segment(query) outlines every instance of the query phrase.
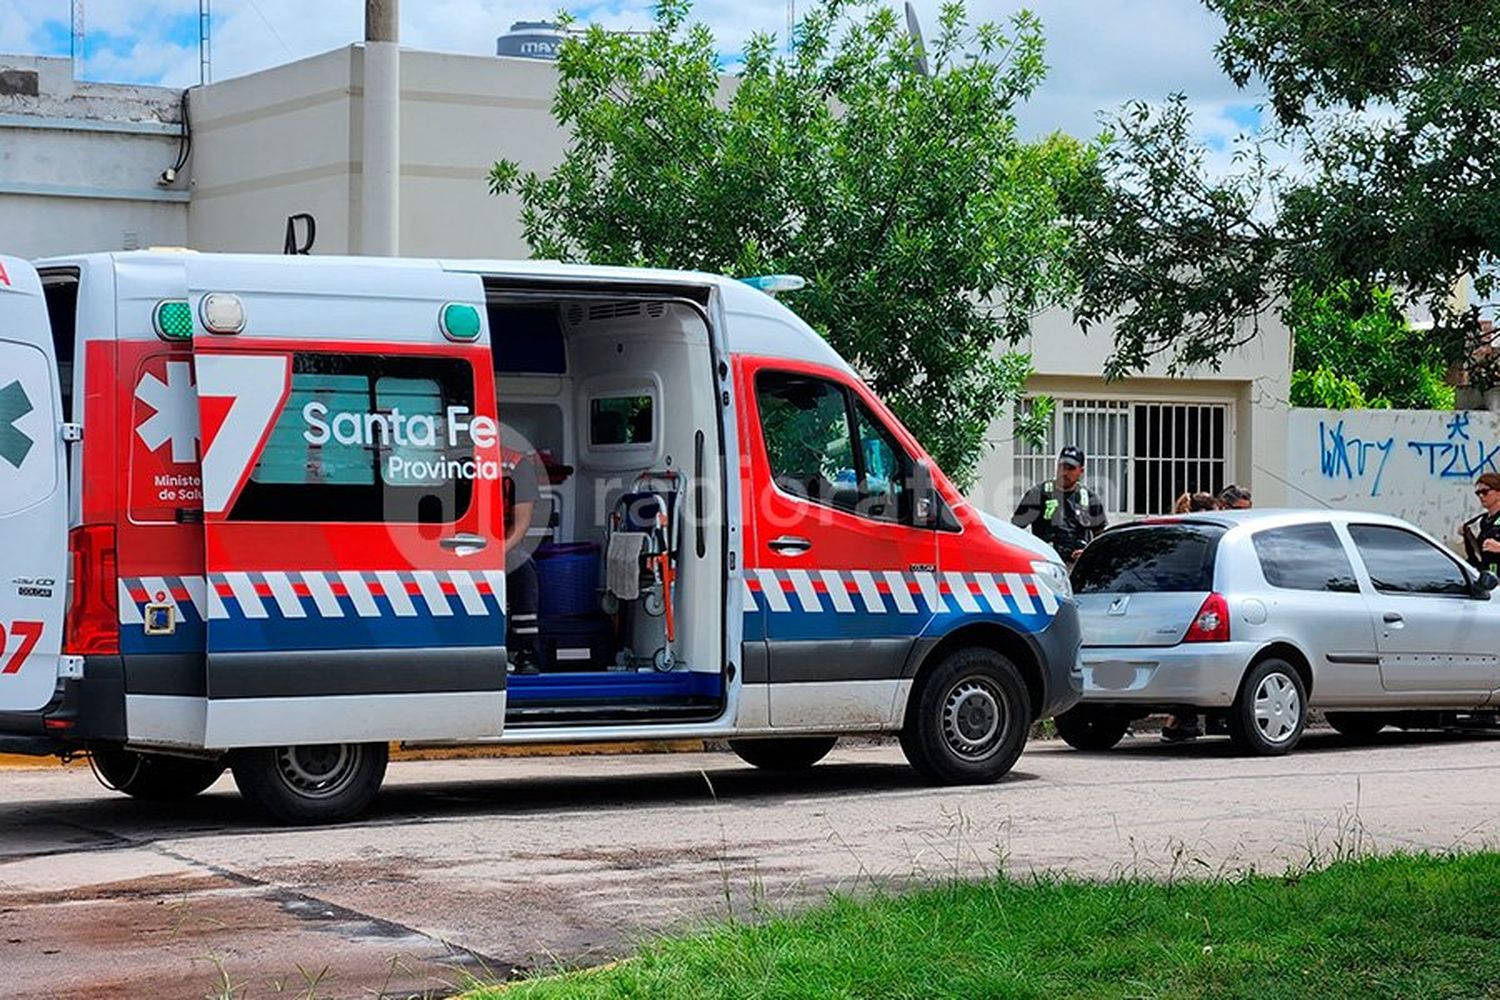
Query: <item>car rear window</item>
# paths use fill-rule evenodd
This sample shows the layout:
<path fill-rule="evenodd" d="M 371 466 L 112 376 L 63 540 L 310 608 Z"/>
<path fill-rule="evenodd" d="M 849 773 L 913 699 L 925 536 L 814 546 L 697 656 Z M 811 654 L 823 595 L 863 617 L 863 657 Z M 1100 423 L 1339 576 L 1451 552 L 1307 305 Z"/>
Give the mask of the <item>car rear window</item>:
<path fill-rule="evenodd" d="M 1107 531 L 1086 548 L 1072 574 L 1073 589 L 1078 593 L 1205 592 L 1213 590 L 1213 571 L 1217 544 L 1225 529 L 1217 525 L 1183 523 L 1130 526 Z"/>

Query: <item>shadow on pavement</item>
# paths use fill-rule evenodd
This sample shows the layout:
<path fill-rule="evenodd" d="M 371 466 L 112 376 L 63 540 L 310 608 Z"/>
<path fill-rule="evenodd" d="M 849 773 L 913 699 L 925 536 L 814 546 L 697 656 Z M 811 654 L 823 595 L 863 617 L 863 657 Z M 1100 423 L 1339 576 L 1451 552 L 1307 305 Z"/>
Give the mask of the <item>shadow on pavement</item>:
<path fill-rule="evenodd" d="M 1366 739 L 1352 739 L 1328 730 L 1320 730 L 1306 734 L 1288 756 L 1313 756 L 1350 750 L 1413 748 L 1491 741 L 1500 738 L 1500 734 L 1482 732 L 1406 731 L 1391 729 Z M 1182 743 L 1167 743 L 1160 740 L 1156 730 L 1143 729 L 1128 737 L 1113 749 L 1101 752 L 1071 751 L 1090 756 L 1126 756 L 1136 758 L 1184 758 L 1229 759 L 1243 756 L 1225 736 L 1209 736 Z"/>
<path fill-rule="evenodd" d="M 677 809 L 686 804 L 780 805 L 791 799 L 813 796 L 823 799 L 932 791 L 905 763 L 878 764 L 826 762 L 800 773 L 784 774 L 756 770 L 725 753 L 707 769 L 692 768 L 643 774 L 610 770 L 610 757 L 568 758 L 574 770 L 587 761 L 598 765 L 596 774 L 506 775 L 520 760 L 500 758 L 468 762 L 473 778 L 420 781 L 425 762 L 392 764 L 392 773 L 406 780 L 386 784 L 368 813 L 345 828 L 421 823 L 474 816 L 498 818 L 564 814 L 595 809 Z M 0 804 L 0 824 L 13 844 L 28 841 L 32 849 L 13 850 L 0 843 L 0 858 L 123 846 L 162 839 L 181 840 L 230 832 L 247 833 L 269 829 L 261 815 L 237 795 L 227 774 L 211 791 L 183 803 L 147 803 L 106 792 L 107 797 L 80 799 L 35 799 Z M 70 831 L 52 850 L 34 848 L 41 829 Z M 995 787 L 1000 790 L 1038 777 L 1016 769 Z"/>

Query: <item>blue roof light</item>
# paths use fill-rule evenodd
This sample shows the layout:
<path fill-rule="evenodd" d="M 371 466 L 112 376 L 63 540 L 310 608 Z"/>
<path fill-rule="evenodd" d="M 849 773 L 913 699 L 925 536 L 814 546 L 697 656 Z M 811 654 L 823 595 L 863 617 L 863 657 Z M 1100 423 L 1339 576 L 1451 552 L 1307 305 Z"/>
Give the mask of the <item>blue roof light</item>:
<path fill-rule="evenodd" d="M 769 294 L 799 291 L 806 287 L 807 281 L 799 275 L 785 274 L 747 277 L 740 279 L 743 283 Z"/>

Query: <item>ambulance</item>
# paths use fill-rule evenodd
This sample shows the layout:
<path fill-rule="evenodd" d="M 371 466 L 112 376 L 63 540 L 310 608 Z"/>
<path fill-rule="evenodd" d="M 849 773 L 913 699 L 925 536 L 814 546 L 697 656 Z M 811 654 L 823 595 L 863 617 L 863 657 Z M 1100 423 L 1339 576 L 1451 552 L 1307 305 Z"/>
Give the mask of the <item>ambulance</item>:
<path fill-rule="evenodd" d="M 931 783 L 992 783 L 1012 769 L 1034 720 L 1064 711 L 1080 697 L 1079 624 L 1065 569 L 1048 546 L 971 506 L 843 358 L 772 294 L 781 278 L 753 284 L 708 274 L 551 263 L 226 255 L 146 251 L 0 263 L 0 751 L 89 757 L 107 785 L 144 800 L 197 795 L 230 769 L 241 793 L 277 822 L 318 824 L 357 816 L 378 794 L 390 746 L 722 739 L 753 766 L 789 770 L 813 765 L 845 734 L 896 734 L 911 764 Z M 508 621 L 507 590 L 529 560 L 539 607 Z M 509 501 L 517 455 L 535 468 L 536 495 Z M 507 656 L 524 630 L 529 656 Z"/>

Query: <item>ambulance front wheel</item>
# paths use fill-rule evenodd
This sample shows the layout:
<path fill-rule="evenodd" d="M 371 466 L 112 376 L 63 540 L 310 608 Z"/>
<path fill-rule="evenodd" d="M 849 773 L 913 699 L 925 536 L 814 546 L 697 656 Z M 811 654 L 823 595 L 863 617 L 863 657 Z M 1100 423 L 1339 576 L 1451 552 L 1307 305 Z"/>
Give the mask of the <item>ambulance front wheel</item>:
<path fill-rule="evenodd" d="M 1015 664 L 997 651 L 983 647 L 968 647 L 951 652 L 920 679 L 908 707 L 900 742 L 908 761 L 928 781 L 935 784 L 982 784 L 996 781 L 1010 771 L 1024 748 L 1031 724 L 1031 705 L 1025 684 Z"/>
<path fill-rule="evenodd" d="M 339 822 L 359 815 L 372 803 L 383 781 L 388 761 L 388 744 L 382 743 L 305 745 L 241 749 L 231 753 L 230 764 L 237 786 L 245 797 L 280 823 L 302 825 Z"/>
<path fill-rule="evenodd" d="M 97 747 L 90 751 L 93 768 L 100 781 L 108 787 L 141 800 L 163 802 L 189 799 L 206 790 L 222 775 L 226 765 L 222 758 L 200 759 L 154 754 L 144 754 L 117 747 Z"/>

